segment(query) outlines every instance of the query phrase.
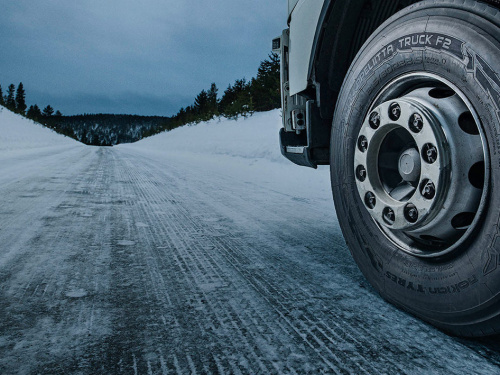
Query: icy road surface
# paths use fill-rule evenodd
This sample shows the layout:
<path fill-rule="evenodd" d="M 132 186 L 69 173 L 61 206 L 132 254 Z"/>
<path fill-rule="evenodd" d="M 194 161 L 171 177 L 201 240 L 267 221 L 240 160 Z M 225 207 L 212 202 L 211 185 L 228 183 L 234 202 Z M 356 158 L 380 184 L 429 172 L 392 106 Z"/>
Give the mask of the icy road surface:
<path fill-rule="evenodd" d="M 204 134 L 205 124 L 170 133 L 170 145 L 164 135 L 137 144 L 108 148 L 85 147 L 69 143 L 21 152 L 5 152 L 0 158 L 0 374 L 218 374 L 498 374 L 500 370 L 500 346 L 498 337 L 479 341 L 452 338 L 387 304 L 371 289 L 353 263 L 339 230 L 330 195 L 327 170 L 311 171 L 273 160 L 272 153 L 256 150 L 254 160 L 241 140 L 235 139 L 231 145 L 217 148 L 215 140 Z M 224 124 L 212 124 L 222 138 L 239 127 Z M 249 120 L 245 126 L 264 120 L 280 123 L 276 112 Z M 213 146 L 190 151 L 188 145 L 208 143 Z M 255 123 L 254 132 L 256 138 L 267 128 Z M 201 133 L 187 141 L 183 136 Z"/>

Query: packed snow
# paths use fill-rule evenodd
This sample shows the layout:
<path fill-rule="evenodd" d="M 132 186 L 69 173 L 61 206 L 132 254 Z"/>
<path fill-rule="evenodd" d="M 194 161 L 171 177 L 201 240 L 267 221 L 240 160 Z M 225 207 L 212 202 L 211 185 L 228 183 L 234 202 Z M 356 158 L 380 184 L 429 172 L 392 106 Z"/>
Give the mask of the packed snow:
<path fill-rule="evenodd" d="M 279 154 L 278 131 L 281 121 L 279 110 L 236 121 L 223 119 L 188 126 L 131 144 L 114 147 L 86 147 L 3 109 L 0 115 L 0 374 L 310 374 L 491 374 L 500 372 L 500 348 L 496 339 L 476 341 L 453 338 L 385 303 L 368 285 L 351 258 L 339 228 L 330 192 L 328 167 L 315 170 L 294 166 Z"/>

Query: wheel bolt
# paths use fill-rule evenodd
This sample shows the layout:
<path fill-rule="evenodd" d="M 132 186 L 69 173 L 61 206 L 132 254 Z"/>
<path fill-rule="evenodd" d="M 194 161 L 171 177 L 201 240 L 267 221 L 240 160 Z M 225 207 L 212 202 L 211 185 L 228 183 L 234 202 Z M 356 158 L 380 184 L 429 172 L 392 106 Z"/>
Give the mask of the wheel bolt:
<path fill-rule="evenodd" d="M 367 176 L 367 172 L 365 167 L 361 165 L 359 165 L 356 170 L 356 176 L 360 182 L 364 182 L 365 181 Z"/>
<path fill-rule="evenodd" d="M 437 161 L 438 156 L 438 152 L 437 147 L 429 143 L 424 145 L 422 152 L 422 156 L 425 161 L 430 164 L 432 164 Z"/>
<path fill-rule="evenodd" d="M 416 207 L 416 206 L 410 203 L 411 204 L 406 205 L 404 212 L 406 220 L 411 223 L 413 223 L 417 222 L 419 215 L 418 211 Z"/>
<path fill-rule="evenodd" d="M 371 192 L 367 192 L 365 196 L 365 203 L 368 208 L 371 209 L 375 208 L 376 204 L 376 199 L 375 195 Z"/>
<path fill-rule="evenodd" d="M 430 200 L 434 198 L 436 194 L 436 190 L 435 186 L 433 182 L 429 180 L 426 180 L 422 183 L 421 188 L 421 195 L 425 198 Z"/>
<path fill-rule="evenodd" d="M 367 150 L 368 146 L 368 141 L 366 137 L 362 135 L 362 136 L 359 137 L 358 142 L 358 148 L 361 152 L 365 152 Z"/>
<path fill-rule="evenodd" d="M 371 128 L 375 130 L 379 128 L 381 122 L 381 118 L 379 113 L 377 112 L 372 112 L 369 119 L 369 124 Z"/>
<path fill-rule="evenodd" d="M 399 120 L 399 119 L 401 115 L 401 108 L 399 104 L 397 103 L 393 103 L 390 105 L 389 112 L 389 116 L 391 120 L 395 121 Z"/>
<path fill-rule="evenodd" d="M 423 126 L 423 119 L 421 115 L 416 113 L 410 117 L 409 124 L 410 129 L 415 133 L 419 133 L 422 130 Z"/>
<path fill-rule="evenodd" d="M 386 207 L 383 212 L 383 217 L 385 222 L 389 225 L 393 225 L 395 221 L 395 215 L 394 210 L 388 207 Z"/>

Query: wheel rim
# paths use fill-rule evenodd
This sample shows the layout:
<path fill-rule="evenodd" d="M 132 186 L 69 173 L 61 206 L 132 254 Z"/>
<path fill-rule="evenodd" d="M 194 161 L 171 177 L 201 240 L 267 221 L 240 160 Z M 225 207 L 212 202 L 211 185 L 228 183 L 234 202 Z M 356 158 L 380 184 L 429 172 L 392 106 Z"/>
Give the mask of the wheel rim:
<path fill-rule="evenodd" d="M 403 251 L 421 257 L 437 257 L 454 251 L 467 239 L 477 226 L 488 192 L 488 172 L 489 161 L 481 125 L 476 112 L 464 93 L 443 78 L 429 74 L 411 74 L 397 79 L 386 86 L 372 105 L 359 132 L 354 157 L 354 172 L 358 192 L 366 209 L 383 233 Z"/>

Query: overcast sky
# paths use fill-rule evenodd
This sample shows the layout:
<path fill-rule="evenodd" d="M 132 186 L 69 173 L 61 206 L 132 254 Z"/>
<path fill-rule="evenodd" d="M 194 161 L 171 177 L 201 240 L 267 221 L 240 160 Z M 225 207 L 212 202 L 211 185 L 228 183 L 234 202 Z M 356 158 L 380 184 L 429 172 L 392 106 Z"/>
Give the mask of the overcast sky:
<path fill-rule="evenodd" d="M 0 83 L 5 93 L 8 84 L 22 82 L 27 92 L 27 102 L 42 107 L 49 104 L 67 115 L 85 113 L 121 113 L 151 115 L 173 115 L 183 106 L 192 104 L 194 96 L 214 82 L 219 86 L 219 94 L 236 79 L 254 77 L 261 60 L 265 59 L 270 52 L 272 38 L 279 35 L 286 24 L 287 0 L 144 0 L 0 0 Z"/>

